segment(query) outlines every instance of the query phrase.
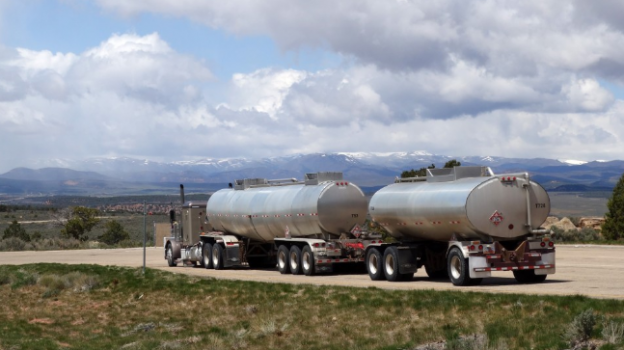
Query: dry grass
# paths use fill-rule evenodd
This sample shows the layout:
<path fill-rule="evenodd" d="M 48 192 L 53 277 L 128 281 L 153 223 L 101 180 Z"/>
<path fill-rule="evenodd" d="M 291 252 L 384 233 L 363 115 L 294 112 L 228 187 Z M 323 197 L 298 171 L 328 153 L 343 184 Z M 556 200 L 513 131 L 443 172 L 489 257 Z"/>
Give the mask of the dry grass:
<path fill-rule="evenodd" d="M 122 349 L 504 349 L 530 348 L 561 349 L 568 345 L 564 336 L 567 327 L 584 312 L 590 309 L 604 320 L 593 329 L 585 330 L 589 337 L 599 338 L 601 334 L 616 346 L 622 346 L 621 325 L 624 318 L 624 303 L 619 301 L 595 300 L 579 297 L 550 297 L 453 292 L 415 291 L 401 291 L 315 286 L 304 286 L 201 279 L 149 269 L 145 277 L 136 269 L 83 265 L 38 264 L 19 267 L 0 265 L 0 275 L 10 277 L 0 287 L 0 349 L 118 348 Z"/>

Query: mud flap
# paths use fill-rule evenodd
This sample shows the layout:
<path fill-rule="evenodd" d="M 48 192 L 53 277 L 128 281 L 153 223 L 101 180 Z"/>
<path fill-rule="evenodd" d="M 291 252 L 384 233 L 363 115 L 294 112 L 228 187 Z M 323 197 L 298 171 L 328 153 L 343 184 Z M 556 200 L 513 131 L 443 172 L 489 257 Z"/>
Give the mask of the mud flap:
<path fill-rule="evenodd" d="M 547 265 L 549 264 L 553 266 L 552 268 L 542 269 L 536 269 L 535 272 L 536 275 L 541 275 L 552 274 L 556 273 L 555 256 L 555 251 L 553 250 L 552 252 L 546 253 L 542 253 L 541 256 L 541 260 L 539 264 Z"/>
<path fill-rule="evenodd" d="M 240 252 L 238 245 L 231 247 L 226 247 L 225 252 L 225 256 L 223 257 L 224 267 L 229 267 L 241 265 Z"/>
<path fill-rule="evenodd" d="M 315 273 L 332 273 L 334 269 L 333 268 L 333 264 L 321 264 L 315 263 L 314 267 L 315 269 Z"/>
<path fill-rule="evenodd" d="M 478 272 L 473 270 L 476 268 L 485 268 L 489 267 L 486 257 L 482 256 L 469 256 L 468 261 L 469 273 L 469 277 L 474 279 L 475 278 L 487 278 L 491 277 L 491 271 L 486 271 Z"/>
<path fill-rule="evenodd" d="M 416 273 L 418 268 L 418 262 L 419 258 L 416 250 L 409 247 L 398 247 L 399 273 L 402 274 Z"/>

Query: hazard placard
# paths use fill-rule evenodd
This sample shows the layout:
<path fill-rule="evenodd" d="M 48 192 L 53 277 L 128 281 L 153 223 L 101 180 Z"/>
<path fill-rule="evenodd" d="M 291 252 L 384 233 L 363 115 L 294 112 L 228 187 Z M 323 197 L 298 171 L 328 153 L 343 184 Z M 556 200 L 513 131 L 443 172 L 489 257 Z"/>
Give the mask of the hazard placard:
<path fill-rule="evenodd" d="M 351 230 L 351 234 L 352 233 L 354 237 L 359 238 L 359 236 L 362 234 L 360 226 L 356 224 Z"/>
<path fill-rule="evenodd" d="M 496 210 L 492 216 L 491 216 L 489 220 L 496 226 L 502 222 L 503 221 L 503 217 L 502 214 L 497 211 Z"/>

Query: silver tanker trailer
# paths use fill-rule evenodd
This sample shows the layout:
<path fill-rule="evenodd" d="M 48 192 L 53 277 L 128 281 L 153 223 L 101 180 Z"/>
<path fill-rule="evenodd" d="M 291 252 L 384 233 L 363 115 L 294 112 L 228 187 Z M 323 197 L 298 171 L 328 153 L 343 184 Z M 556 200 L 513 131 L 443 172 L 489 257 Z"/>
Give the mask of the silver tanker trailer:
<path fill-rule="evenodd" d="M 315 273 L 332 271 L 334 264 L 354 262 L 363 263 L 366 255 L 365 247 L 373 243 L 381 243 L 380 237 L 371 237 L 361 232 L 360 227 L 365 222 L 367 213 L 367 199 L 359 187 L 343 179 L 342 173 L 330 172 L 305 174 L 304 180 L 288 179 L 269 180 L 265 179 L 248 179 L 238 180 L 229 188 L 218 191 L 211 195 L 206 204 L 184 202 L 183 189 L 181 185 L 182 209 L 180 224 L 172 213 L 172 235 L 165 244 L 165 257 L 171 267 L 179 262 L 217 269 L 234 266 L 269 267 L 277 266 L 281 273 L 303 274 L 310 275 Z"/>
<path fill-rule="evenodd" d="M 432 278 L 449 277 L 454 285 L 468 285 L 480 283 L 483 278 L 491 277 L 491 271 L 512 271 L 517 281 L 521 283 L 543 282 L 548 274 L 555 274 L 555 249 L 547 230 L 539 227 L 546 219 L 550 210 L 550 200 L 545 190 L 538 184 L 530 180 L 528 173 L 496 175 L 488 167 L 457 167 L 449 169 L 429 169 L 426 176 L 398 180 L 375 193 L 369 202 L 369 213 L 372 219 L 384 227 L 397 242 L 392 244 L 376 243 L 367 246 L 366 268 L 372 280 L 411 280 L 416 270 L 424 265 L 427 274 Z"/>
<path fill-rule="evenodd" d="M 491 271 L 512 271 L 519 283 L 543 282 L 548 274 L 555 273 L 555 249 L 546 229 L 540 228 L 550 211 L 550 200 L 545 190 L 530 179 L 528 173 L 496 175 L 487 167 L 456 167 L 452 169 L 428 169 L 428 176 L 397 180 L 374 194 L 369 204 L 359 187 L 343 179 L 341 173 L 306 173 L 304 180 L 288 179 L 273 180 L 259 179 L 236 180 L 235 185 L 212 194 L 207 203 L 184 202 L 183 189 L 181 195 L 183 204 L 180 224 L 172 214 L 172 236 L 165 245 L 165 257 L 171 267 L 180 262 L 218 269 L 234 266 L 277 267 L 280 273 L 307 274 L 331 271 L 337 263 L 364 263 L 371 279 L 392 281 L 411 280 L 418 269 L 424 267 L 430 278 L 448 278 L 456 285 L 471 285 L 491 276 Z M 367 206 L 370 217 L 379 224 L 395 239 L 389 243 L 360 229 L 366 220 Z"/>

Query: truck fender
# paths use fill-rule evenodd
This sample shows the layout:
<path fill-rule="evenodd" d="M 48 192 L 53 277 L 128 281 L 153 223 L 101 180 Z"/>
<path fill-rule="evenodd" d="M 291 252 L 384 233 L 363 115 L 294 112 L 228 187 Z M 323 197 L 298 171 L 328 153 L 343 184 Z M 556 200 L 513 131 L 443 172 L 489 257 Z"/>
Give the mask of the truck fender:
<path fill-rule="evenodd" d="M 367 255 L 369 250 L 373 248 L 377 248 L 383 255 L 383 253 L 387 247 L 391 245 L 392 244 L 384 243 L 371 243 L 373 244 L 368 244 L 365 248 L 364 253 L 365 257 Z"/>
<path fill-rule="evenodd" d="M 468 258 L 469 254 L 468 247 L 461 244 L 463 243 L 459 241 L 450 241 L 444 258 L 448 258 L 448 255 L 452 248 L 455 247 L 459 248 L 464 258 Z"/>
<path fill-rule="evenodd" d="M 181 256 L 181 246 L 180 242 L 173 240 L 168 240 L 165 245 L 165 260 L 166 258 L 166 251 L 168 246 L 171 246 L 174 260 L 175 259 L 179 259 Z"/>

